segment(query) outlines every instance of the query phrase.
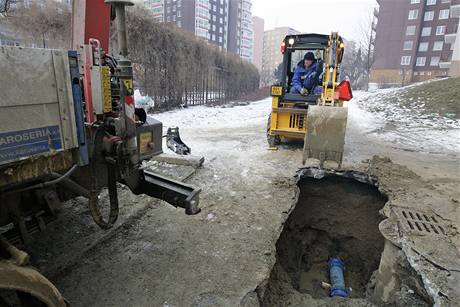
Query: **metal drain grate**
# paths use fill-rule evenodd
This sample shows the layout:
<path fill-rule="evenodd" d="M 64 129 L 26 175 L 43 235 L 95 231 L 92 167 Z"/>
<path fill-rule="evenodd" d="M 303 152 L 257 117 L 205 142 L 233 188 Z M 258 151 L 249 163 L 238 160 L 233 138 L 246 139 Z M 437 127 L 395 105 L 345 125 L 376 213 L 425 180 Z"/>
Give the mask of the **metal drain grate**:
<path fill-rule="evenodd" d="M 394 211 L 398 217 L 401 227 L 407 232 L 417 233 L 426 235 L 428 234 L 432 235 L 445 236 L 447 235 L 447 226 L 445 222 L 438 217 L 432 214 L 425 212 L 417 211 L 412 209 L 397 207 L 393 207 Z"/>

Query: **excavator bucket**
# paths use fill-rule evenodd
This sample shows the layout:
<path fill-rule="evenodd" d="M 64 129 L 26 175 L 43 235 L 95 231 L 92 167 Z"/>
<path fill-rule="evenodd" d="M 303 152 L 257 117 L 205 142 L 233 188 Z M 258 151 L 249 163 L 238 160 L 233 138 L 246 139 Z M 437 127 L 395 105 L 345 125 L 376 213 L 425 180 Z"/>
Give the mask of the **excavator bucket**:
<path fill-rule="evenodd" d="M 305 138 L 303 156 L 303 164 L 305 164 L 306 160 L 312 158 L 320 160 L 320 166 L 322 167 L 325 161 L 337 161 L 339 169 L 341 167 L 344 148 L 348 108 L 344 107 L 320 106 L 309 106 L 307 117 L 307 133 L 305 134 Z"/>

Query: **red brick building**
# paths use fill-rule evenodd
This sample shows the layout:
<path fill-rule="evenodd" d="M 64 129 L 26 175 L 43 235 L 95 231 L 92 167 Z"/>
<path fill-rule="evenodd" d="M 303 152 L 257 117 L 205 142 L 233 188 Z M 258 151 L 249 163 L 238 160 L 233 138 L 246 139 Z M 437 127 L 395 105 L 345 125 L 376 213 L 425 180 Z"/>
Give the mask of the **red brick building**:
<path fill-rule="evenodd" d="M 459 19 L 457 14 L 450 14 L 460 6 L 460 0 L 377 0 L 380 9 L 375 13 L 378 19 L 376 29 L 374 61 L 371 71 L 370 81 L 382 85 L 402 85 L 412 82 L 420 81 L 442 76 L 447 76 L 452 69 L 451 64 L 458 65 L 457 61 L 451 62 L 455 44 L 445 39 L 455 37 L 458 31 Z"/>

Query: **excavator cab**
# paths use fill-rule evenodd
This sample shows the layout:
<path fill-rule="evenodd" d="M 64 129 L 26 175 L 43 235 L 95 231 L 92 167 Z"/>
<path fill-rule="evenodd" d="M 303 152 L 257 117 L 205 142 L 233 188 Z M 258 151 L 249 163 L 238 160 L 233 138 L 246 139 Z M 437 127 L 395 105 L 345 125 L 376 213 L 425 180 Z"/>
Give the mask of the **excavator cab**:
<path fill-rule="evenodd" d="M 326 160 L 335 160 L 340 168 L 342 162 L 347 116 L 347 109 L 342 102 L 352 99 L 352 93 L 348 80 L 338 83 L 340 67 L 344 51 L 344 44 L 342 38 L 334 31 L 331 35 L 313 34 L 299 34 L 286 36 L 281 45 L 281 51 L 283 55 L 282 71 L 280 81 L 271 87 L 272 107 L 267 126 L 267 140 L 270 148 L 274 148 L 286 139 L 295 139 L 304 140 L 304 147 L 303 162 L 310 158 L 319 159 L 321 167 Z M 293 77 L 296 66 L 300 64 L 306 52 L 320 53 L 323 64 L 323 71 L 319 77 L 319 83 L 306 95 L 290 92 Z"/>

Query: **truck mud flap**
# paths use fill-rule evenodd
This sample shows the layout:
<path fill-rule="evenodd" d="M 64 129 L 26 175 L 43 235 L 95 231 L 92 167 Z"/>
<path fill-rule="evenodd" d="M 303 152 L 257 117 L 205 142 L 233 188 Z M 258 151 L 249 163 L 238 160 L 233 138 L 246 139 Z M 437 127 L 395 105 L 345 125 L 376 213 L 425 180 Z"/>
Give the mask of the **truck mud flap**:
<path fill-rule="evenodd" d="M 198 213 L 202 210 L 198 207 L 199 203 L 199 194 L 202 189 L 197 189 L 192 186 L 186 184 L 154 173 L 146 170 L 144 170 L 140 175 L 140 179 L 136 188 L 133 192 L 136 194 L 144 194 L 163 200 L 176 207 L 180 207 L 185 209 L 185 213 L 189 215 L 193 215 Z"/>
<path fill-rule="evenodd" d="M 348 112 L 348 108 L 344 107 L 320 106 L 309 106 L 307 118 L 307 131 L 305 138 L 303 156 L 303 164 L 305 164 L 306 160 L 312 158 L 320 160 L 320 165 L 323 166 L 324 161 L 337 161 L 339 169 L 341 167 L 344 149 L 346 128 Z"/>

